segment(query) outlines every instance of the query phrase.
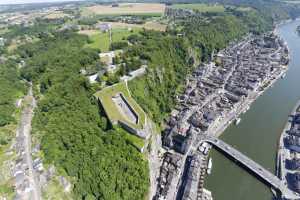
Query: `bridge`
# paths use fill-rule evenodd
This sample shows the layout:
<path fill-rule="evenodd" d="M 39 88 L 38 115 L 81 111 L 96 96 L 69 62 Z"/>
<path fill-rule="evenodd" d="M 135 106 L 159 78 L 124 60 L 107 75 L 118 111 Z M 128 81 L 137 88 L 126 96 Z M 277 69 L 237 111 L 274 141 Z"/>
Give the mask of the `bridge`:
<path fill-rule="evenodd" d="M 289 189 L 285 183 L 272 173 L 263 167 L 234 148 L 226 143 L 214 137 L 205 135 L 201 139 L 201 141 L 206 142 L 210 144 L 237 161 L 252 172 L 254 174 L 263 180 L 276 190 L 281 192 L 283 198 L 290 199 L 288 200 L 293 200 L 300 199 L 300 195 L 296 193 Z"/>

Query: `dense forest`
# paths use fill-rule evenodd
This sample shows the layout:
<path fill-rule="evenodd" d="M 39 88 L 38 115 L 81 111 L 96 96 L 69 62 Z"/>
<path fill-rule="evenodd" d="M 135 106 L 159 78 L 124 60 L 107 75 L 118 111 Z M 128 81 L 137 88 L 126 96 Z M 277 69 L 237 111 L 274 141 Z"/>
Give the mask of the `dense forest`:
<path fill-rule="evenodd" d="M 188 62 L 188 46 L 184 39 L 178 38 L 174 36 L 168 36 L 162 37 L 161 33 L 147 32 L 142 35 L 137 43 L 129 49 L 126 55 L 128 57 L 134 57 L 138 56 L 139 58 L 147 60 L 149 68 L 146 76 L 134 80 L 129 83 L 129 87 L 137 101 L 142 106 L 149 116 L 157 122 L 161 122 L 165 114 L 169 113 L 174 106 L 175 102 L 175 96 L 178 92 L 179 86 L 182 84 L 191 68 Z"/>
<path fill-rule="evenodd" d="M 34 44 L 28 44 L 19 48 L 19 54 L 28 62 L 28 66 L 22 70 L 22 76 L 28 80 L 32 80 L 35 85 L 40 87 L 40 98 L 33 124 L 33 133 L 41 139 L 42 147 L 47 163 L 53 163 L 57 166 L 61 173 L 67 173 L 68 176 L 75 177 L 74 190 L 75 199 L 119 199 L 138 200 L 143 199 L 148 189 L 149 179 L 147 163 L 142 156 L 126 139 L 122 130 L 107 130 L 108 126 L 105 119 L 101 118 L 97 104 L 92 96 L 93 92 L 89 83 L 85 77 L 79 73 L 80 69 L 89 65 L 95 65 L 98 59 L 98 54 L 94 50 L 81 48 L 87 41 L 87 37 L 67 32 L 61 32 L 50 37 L 46 37 Z"/>
<path fill-rule="evenodd" d="M 0 91 L 0 127 L 4 126 L 14 121 L 14 119 L 12 115 L 15 110 L 15 100 L 17 97 L 21 97 L 24 92 L 25 94 L 25 88 L 24 84 L 21 83 L 19 77 L 17 70 L 17 64 L 15 60 L 9 59 L 11 60 L 8 60 L 4 63 L 0 64 L 0 86 L 1 84 Z"/>

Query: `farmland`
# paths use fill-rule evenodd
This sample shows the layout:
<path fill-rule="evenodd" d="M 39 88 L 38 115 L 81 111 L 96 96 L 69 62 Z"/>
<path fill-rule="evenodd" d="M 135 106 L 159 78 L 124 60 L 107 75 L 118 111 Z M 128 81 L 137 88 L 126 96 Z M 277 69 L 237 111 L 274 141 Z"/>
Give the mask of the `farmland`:
<path fill-rule="evenodd" d="M 153 3 L 124 3 L 118 5 L 120 6 L 116 7 L 112 7 L 111 5 L 99 5 L 88 7 L 86 7 L 82 8 L 82 15 L 84 16 L 93 15 L 154 15 L 158 16 L 163 14 L 165 9 L 165 5 L 163 4 Z"/>
<path fill-rule="evenodd" d="M 84 34 L 89 36 L 91 42 L 85 46 L 95 49 L 99 49 L 102 53 L 103 52 L 109 51 L 110 44 L 109 39 L 109 32 L 103 32 L 96 30 L 87 30 L 83 31 L 79 31 L 80 34 Z M 126 41 L 126 39 L 129 35 L 133 34 L 137 34 L 141 29 L 142 28 L 133 28 L 130 30 L 125 28 L 121 28 L 115 29 L 113 27 L 112 32 L 112 42 L 115 42 Z"/>
<path fill-rule="evenodd" d="M 134 28 L 132 29 L 138 28 L 142 29 L 143 28 L 147 30 L 164 31 L 166 30 L 167 26 L 167 25 L 160 23 L 156 21 L 148 21 L 143 24 L 132 24 L 120 22 L 104 22 L 102 23 L 107 23 L 111 24 L 112 28 L 119 29 L 127 29 Z"/>
<path fill-rule="evenodd" d="M 172 5 L 172 8 L 179 9 L 189 9 L 196 10 L 200 12 L 214 12 L 212 13 L 220 12 L 224 12 L 225 10 L 224 6 L 216 4 L 176 4 Z"/>
<path fill-rule="evenodd" d="M 64 13 L 61 11 L 55 11 L 45 16 L 46 19 L 56 19 L 63 18 L 69 16 L 69 15 Z"/>

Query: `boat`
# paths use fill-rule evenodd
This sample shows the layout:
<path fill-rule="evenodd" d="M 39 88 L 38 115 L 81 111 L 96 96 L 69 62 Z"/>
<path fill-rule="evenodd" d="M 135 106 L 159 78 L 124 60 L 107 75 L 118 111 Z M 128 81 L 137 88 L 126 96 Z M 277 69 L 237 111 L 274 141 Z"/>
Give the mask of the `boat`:
<path fill-rule="evenodd" d="M 236 126 L 240 123 L 241 119 L 242 118 L 236 118 L 235 123 Z"/>
<path fill-rule="evenodd" d="M 207 169 L 207 174 L 211 174 L 212 166 L 212 158 L 209 158 Z"/>
<path fill-rule="evenodd" d="M 281 79 L 284 79 L 286 75 L 285 73 L 281 75 Z"/>

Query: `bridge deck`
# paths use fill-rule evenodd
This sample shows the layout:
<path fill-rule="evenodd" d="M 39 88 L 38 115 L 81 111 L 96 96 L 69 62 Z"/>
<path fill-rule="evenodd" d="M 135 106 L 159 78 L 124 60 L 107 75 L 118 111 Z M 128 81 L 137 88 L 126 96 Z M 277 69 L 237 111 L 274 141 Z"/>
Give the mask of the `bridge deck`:
<path fill-rule="evenodd" d="M 279 178 L 269 171 L 257 163 L 240 152 L 231 146 L 224 142 L 214 137 L 209 136 L 205 136 L 202 140 L 207 142 L 216 147 L 239 162 L 250 170 L 255 174 L 271 185 L 271 186 L 280 191 L 285 198 L 292 199 L 299 199 L 300 197 L 297 193 L 294 192 L 289 189 Z"/>

